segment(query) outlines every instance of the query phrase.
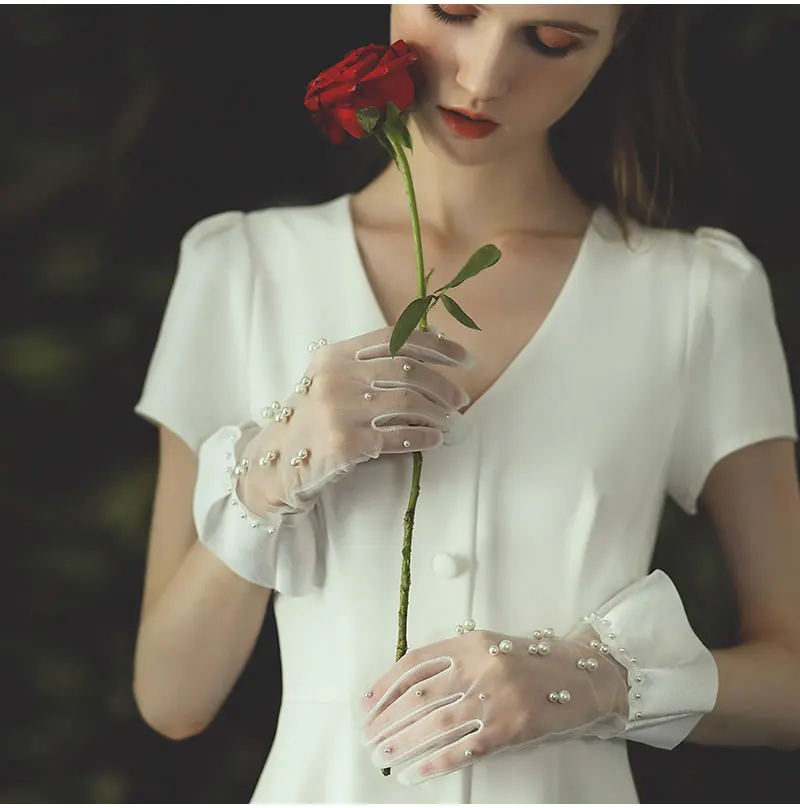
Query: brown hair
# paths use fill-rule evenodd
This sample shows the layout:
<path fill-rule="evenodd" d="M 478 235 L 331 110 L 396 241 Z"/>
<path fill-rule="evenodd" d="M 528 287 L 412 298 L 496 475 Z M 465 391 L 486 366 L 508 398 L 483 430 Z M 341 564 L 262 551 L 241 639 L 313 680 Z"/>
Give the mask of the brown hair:
<path fill-rule="evenodd" d="M 685 82 L 688 17 L 683 7 L 672 5 L 624 5 L 618 25 L 614 49 L 578 102 L 550 129 L 550 145 L 558 167 L 576 191 L 590 205 L 602 204 L 612 212 L 628 238 L 627 217 L 653 227 L 676 227 L 680 211 L 675 211 L 675 183 L 687 175 L 702 153 Z"/>

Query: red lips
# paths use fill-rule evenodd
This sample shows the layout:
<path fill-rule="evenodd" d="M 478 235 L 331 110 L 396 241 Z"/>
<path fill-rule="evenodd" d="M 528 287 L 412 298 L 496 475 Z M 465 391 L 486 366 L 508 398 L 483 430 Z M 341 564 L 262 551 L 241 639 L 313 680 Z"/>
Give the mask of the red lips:
<path fill-rule="evenodd" d="M 471 120 L 479 122 L 486 122 L 498 125 L 498 122 L 489 116 L 484 115 L 462 108 L 455 108 L 441 107 L 441 109 L 457 113 Z"/>

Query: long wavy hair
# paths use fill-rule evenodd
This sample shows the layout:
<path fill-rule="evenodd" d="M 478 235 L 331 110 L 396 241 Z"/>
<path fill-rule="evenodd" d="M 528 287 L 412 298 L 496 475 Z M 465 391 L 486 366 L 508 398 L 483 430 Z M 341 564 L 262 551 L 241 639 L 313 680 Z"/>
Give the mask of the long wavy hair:
<path fill-rule="evenodd" d="M 611 211 L 628 238 L 627 218 L 655 227 L 679 227 L 681 213 L 675 199 L 675 186 L 688 177 L 702 156 L 695 115 L 686 90 L 685 69 L 688 34 L 688 15 L 681 5 L 623 5 L 612 52 L 578 102 L 550 130 L 550 147 L 559 169 L 578 194 L 590 205 L 602 204 Z"/>

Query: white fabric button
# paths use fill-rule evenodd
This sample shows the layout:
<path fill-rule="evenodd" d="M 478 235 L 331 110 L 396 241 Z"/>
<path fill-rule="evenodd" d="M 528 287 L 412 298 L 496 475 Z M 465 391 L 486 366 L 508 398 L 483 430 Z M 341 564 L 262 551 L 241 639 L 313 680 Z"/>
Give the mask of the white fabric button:
<path fill-rule="evenodd" d="M 452 579 L 460 574 L 459 563 L 458 557 L 447 553 L 440 553 L 433 557 L 432 566 L 434 571 L 437 576 L 446 579 Z"/>

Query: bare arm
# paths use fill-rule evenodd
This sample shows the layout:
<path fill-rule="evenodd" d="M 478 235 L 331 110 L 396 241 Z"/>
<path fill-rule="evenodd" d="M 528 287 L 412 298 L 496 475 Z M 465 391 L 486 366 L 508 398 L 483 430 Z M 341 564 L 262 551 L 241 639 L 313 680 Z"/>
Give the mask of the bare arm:
<path fill-rule="evenodd" d="M 195 735 L 207 727 L 222 706 L 250 656 L 259 633 L 272 591 L 240 578 L 198 542 L 192 516 L 192 500 L 197 471 L 197 458 L 193 451 L 170 430 L 160 428 L 160 458 L 146 568 L 143 601 L 134 664 L 134 696 L 141 715 L 150 726 L 169 738 L 180 739 Z"/>
<path fill-rule="evenodd" d="M 719 674 L 719 690 L 715 710 L 704 716 L 687 740 L 712 745 L 769 746 L 784 749 L 800 749 L 800 554 L 800 500 L 793 442 L 787 439 L 768 441 L 744 448 L 721 460 L 710 474 L 702 495 L 728 559 L 737 594 L 744 643 L 736 647 L 714 652 Z"/>

